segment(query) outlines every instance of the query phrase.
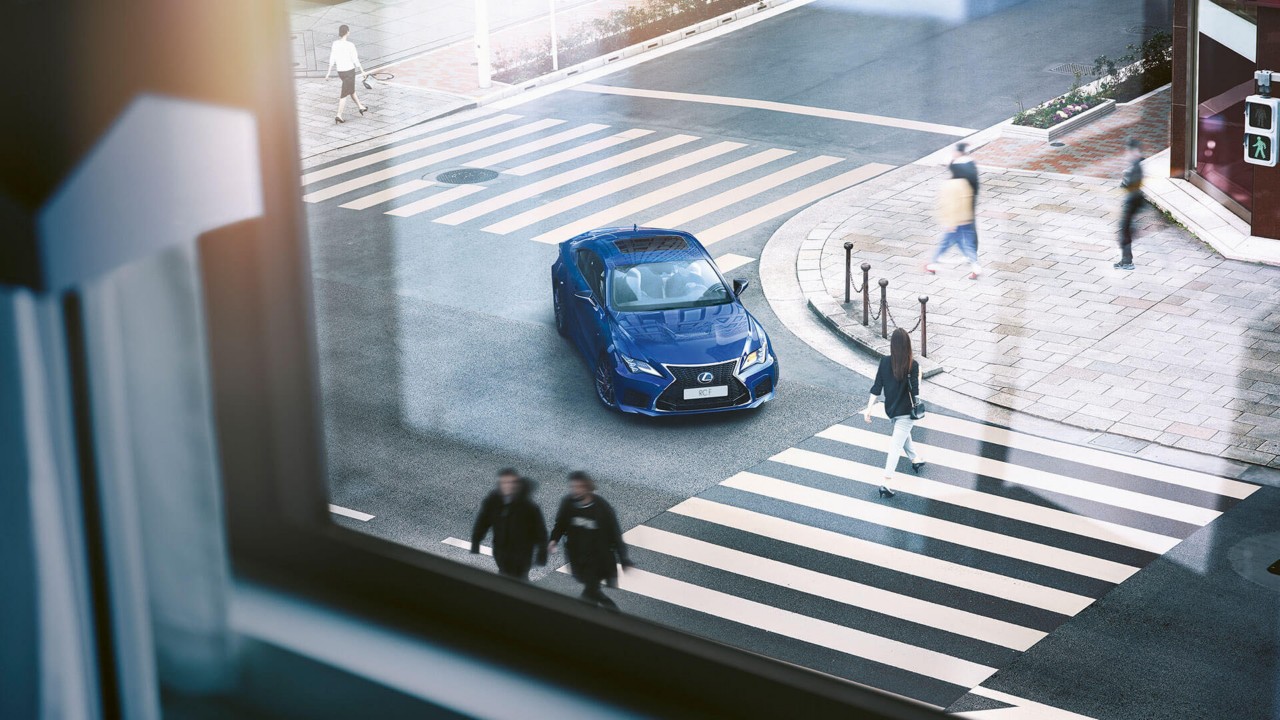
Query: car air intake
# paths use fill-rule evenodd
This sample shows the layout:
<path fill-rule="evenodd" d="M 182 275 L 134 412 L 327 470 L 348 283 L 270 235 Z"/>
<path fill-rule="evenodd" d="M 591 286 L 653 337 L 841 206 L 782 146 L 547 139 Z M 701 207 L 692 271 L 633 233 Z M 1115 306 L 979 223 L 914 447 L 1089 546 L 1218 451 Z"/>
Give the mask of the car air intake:
<path fill-rule="evenodd" d="M 676 378 L 662 393 L 655 404 L 657 410 L 674 412 L 728 408 L 743 404 L 750 400 L 750 396 L 745 385 L 733 374 L 738 361 L 733 360 L 721 363 L 691 366 L 667 365 L 663 366 Z M 686 398 L 685 391 L 697 388 L 713 388 L 722 386 L 727 388 L 726 394 L 720 396 L 701 398 Z M 704 372 L 711 374 L 710 382 L 700 382 L 697 377 Z"/>

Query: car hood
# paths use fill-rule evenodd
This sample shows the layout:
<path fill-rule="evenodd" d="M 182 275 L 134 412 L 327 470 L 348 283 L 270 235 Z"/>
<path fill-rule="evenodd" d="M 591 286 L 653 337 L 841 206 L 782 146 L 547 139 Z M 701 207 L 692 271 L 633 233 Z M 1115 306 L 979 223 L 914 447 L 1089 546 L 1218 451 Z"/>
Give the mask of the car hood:
<path fill-rule="evenodd" d="M 750 314 L 737 301 L 716 306 L 656 311 L 620 313 L 616 314 L 616 325 L 628 342 L 620 342 L 620 351 L 636 354 L 638 358 L 665 364 L 703 364 L 739 359 L 748 340 L 760 332 Z"/>

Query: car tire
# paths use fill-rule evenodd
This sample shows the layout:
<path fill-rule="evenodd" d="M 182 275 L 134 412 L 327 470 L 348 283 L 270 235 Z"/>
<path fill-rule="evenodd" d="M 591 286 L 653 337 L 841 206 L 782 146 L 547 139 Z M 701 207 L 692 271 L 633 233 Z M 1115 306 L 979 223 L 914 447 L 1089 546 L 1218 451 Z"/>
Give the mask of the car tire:
<path fill-rule="evenodd" d="M 568 334 L 562 299 L 562 295 L 553 275 L 553 307 L 555 327 L 559 335 L 567 338 Z"/>
<path fill-rule="evenodd" d="M 611 368 L 611 359 L 608 354 L 603 354 L 596 362 L 594 382 L 597 396 L 603 405 L 610 409 L 617 409 L 616 392 L 616 384 L 614 374 Z"/>

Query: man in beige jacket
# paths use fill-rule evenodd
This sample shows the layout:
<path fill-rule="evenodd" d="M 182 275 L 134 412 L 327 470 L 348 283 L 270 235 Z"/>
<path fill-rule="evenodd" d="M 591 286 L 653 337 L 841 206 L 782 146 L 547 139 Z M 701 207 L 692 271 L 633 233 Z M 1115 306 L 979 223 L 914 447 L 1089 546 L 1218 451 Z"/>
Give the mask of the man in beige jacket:
<path fill-rule="evenodd" d="M 973 191 L 969 181 L 960 176 L 953 165 L 952 177 L 944 182 L 939 193 L 938 219 L 944 231 L 944 235 L 931 260 L 925 267 L 926 272 L 932 274 L 936 273 L 938 260 L 954 246 L 958 248 L 969 262 L 971 270 L 969 279 L 976 280 L 981 272 L 976 253 L 976 236 L 974 224 L 974 214 Z"/>

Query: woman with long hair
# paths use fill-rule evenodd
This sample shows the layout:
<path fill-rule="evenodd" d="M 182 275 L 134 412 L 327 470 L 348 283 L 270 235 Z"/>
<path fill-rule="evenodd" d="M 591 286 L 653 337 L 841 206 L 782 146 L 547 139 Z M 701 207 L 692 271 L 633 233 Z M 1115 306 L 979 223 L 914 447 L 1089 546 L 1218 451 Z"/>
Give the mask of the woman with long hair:
<path fill-rule="evenodd" d="M 864 421 L 870 424 L 872 410 L 879 396 L 883 393 L 885 413 L 890 420 L 892 427 L 885 465 L 884 482 L 879 489 L 881 497 L 891 497 L 895 494 L 889 485 L 897 466 L 900 454 L 904 452 L 910 461 L 912 470 L 918 474 L 924 462 L 912 444 L 911 433 L 915 421 L 912 417 L 912 408 L 918 403 L 920 379 L 920 367 L 914 358 L 909 334 L 901 327 L 892 332 L 889 356 L 882 358 L 873 384 L 870 390 L 869 400 L 864 413 Z"/>

